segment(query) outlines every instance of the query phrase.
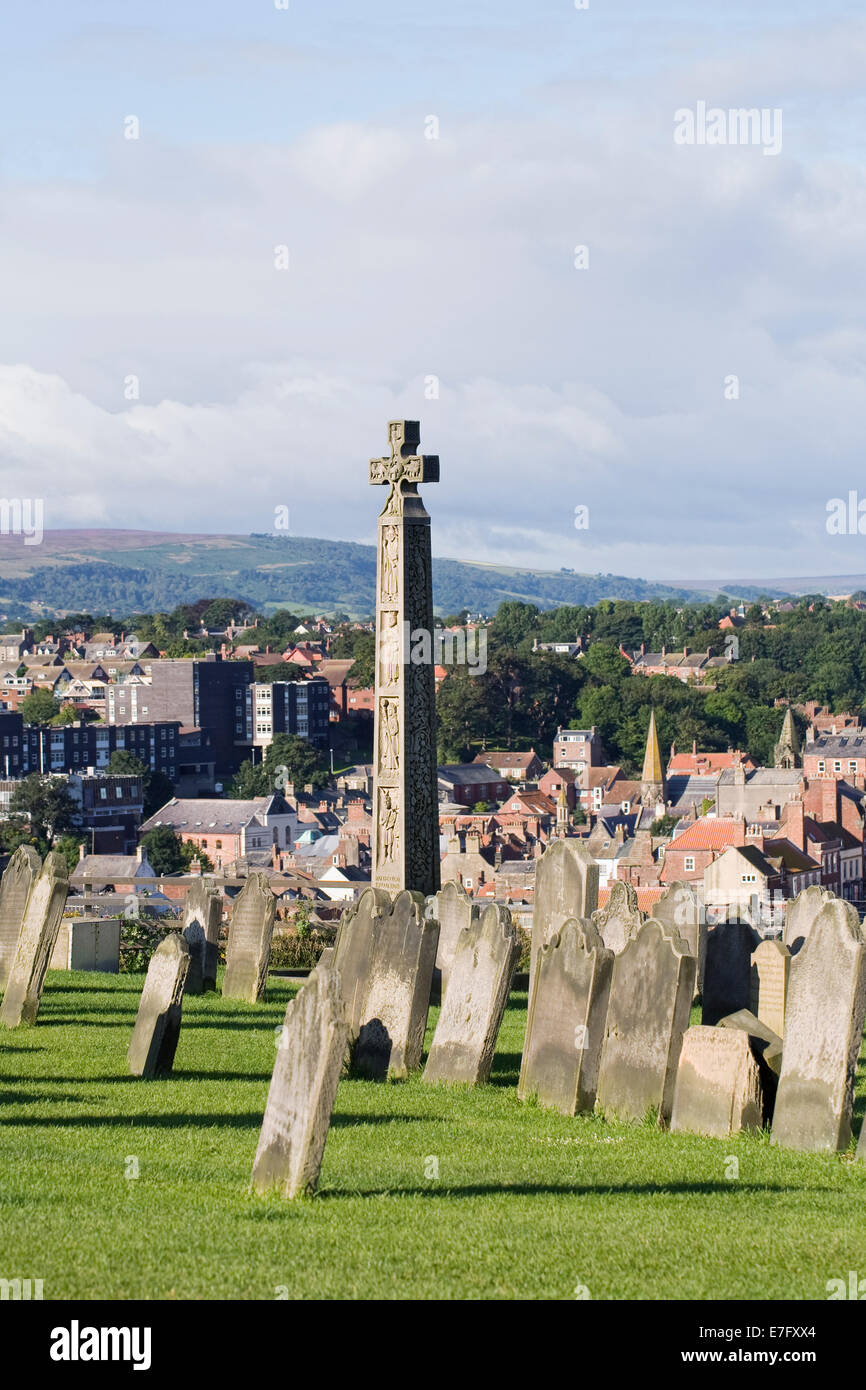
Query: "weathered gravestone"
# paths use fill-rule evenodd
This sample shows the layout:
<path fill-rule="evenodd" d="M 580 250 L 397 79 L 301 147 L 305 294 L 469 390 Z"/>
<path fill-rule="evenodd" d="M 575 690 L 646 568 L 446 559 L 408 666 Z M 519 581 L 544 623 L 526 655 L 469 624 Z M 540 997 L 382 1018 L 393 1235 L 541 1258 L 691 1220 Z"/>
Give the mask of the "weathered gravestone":
<path fill-rule="evenodd" d="M 372 951 L 373 925 L 376 919 L 390 911 L 391 903 L 390 895 L 384 890 L 370 888 L 363 892 L 356 903 L 342 912 L 334 949 L 333 965 L 337 969 L 345 1003 L 350 1040 L 355 1041 L 360 1025 Z"/>
<path fill-rule="evenodd" d="M 783 937 L 784 943 L 790 950 L 792 957 L 796 957 L 804 946 L 819 913 L 827 903 L 834 900 L 834 894 L 816 885 L 811 885 L 786 904 L 786 913 Z"/>
<path fill-rule="evenodd" d="M 520 954 L 518 935 L 507 909 L 490 904 L 459 935 L 452 959 L 448 983 L 423 1076 L 427 1082 L 462 1082 L 472 1085 L 485 1083 L 489 1078 L 497 1037 L 506 1005 L 514 969 Z"/>
<path fill-rule="evenodd" d="M 370 953 L 357 1034 L 352 1055 L 352 1067 L 360 1075 L 375 1079 L 404 1078 L 420 1064 L 428 1011 L 438 935 L 438 923 L 425 918 L 425 899 L 420 893 L 404 890 L 395 897 L 389 912 L 372 919 Z"/>
<path fill-rule="evenodd" d="M 715 1025 L 723 1017 L 740 1009 L 749 1007 L 751 996 L 751 970 L 752 954 L 760 938 L 754 928 L 749 923 L 738 921 L 719 922 L 707 932 L 706 957 L 702 998 L 702 1024 Z"/>
<path fill-rule="evenodd" d="M 190 962 L 190 953 L 186 941 L 175 931 L 161 942 L 151 958 L 128 1051 L 128 1061 L 131 1074 L 148 1079 L 171 1071 L 181 1027 L 183 993 Z"/>
<path fill-rule="evenodd" d="M 52 852 L 47 857 L 30 891 L 11 969 L 0 1009 L 0 1024 L 10 1028 L 35 1023 L 39 1010 L 44 979 L 57 937 L 68 891 L 68 877 L 66 863 L 60 854 Z"/>
<path fill-rule="evenodd" d="M 784 1037 L 784 1024 L 791 958 L 789 949 L 777 939 L 762 940 L 753 953 L 751 968 L 751 1011 L 780 1037 Z"/>
<path fill-rule="evenodd" d="M 13 853 L 0 881 L 0 992 L 5 988 L 12 967 L 29 894 L 41 868 L 41 857 L 31 845 L 21 845 Z"/>
<path fill-rule="evenodd" d="M 518 1090 L 520 1100 L 534 1094 L 540 1102 L 570 1115 L 592 1110 L 596 1099 L 600 1060 L 606 1025 L 614 955 L 604 944 L 591 920 L 565 922 L 558 933 L 541 949 L 534 978 Z"/>
<path fill-rule="evenodd" d="M 265 990 L 275 914 L 275 899 L 265 875 L 255 871 L 247 879 L 232 908 L 226 957 L 226 969 L 223 984 L 223 997 L 242 999 L 253 1003 L 262 999 Z"/>
<path fill-rule="evenodd" d="M 677 1072 L 671 1123 L 671 1131 L 687 1131 L 722 1137 L 748 1129 L 758 1129 L 762 1126 L 763 1106 L 758 1065 L 755 1061 L 747 1034 L 739 1031 L 698 1025 L 688 1028 L 684 1035 Z"/>
<path fill-rule="evenodd" d="M 772 1143 L 803 1150 L 842 1150 L 848 1145 L 851 1134 L 855 1072 L 861 1044 L 866 1006 L 866 951 L 856 910 L 849 903 L 834 898 L 819 911 L 791 974 L 786 1014 L 783 1057 L 772 1129 Z"/>
<path fill-rule="evenodd" d="M 748 1037 L 750 1046 L 758 1067 L 763 1099 L 763 1117 L 766 1124 L 771 1121 L 774 1108 L 783 1053 L 782 1039 L 753 1013 L 744 1009 L 727 1016 L 719 1021 L 718 1027 L 722 1029 L 734 1029 L 742 1032 Z"/>
<path fill-rule="evenodd" d="M 697 987 L 699 993 L 703 987 L 706 957 L 707 927 L 705 910 L 693 887 L 685 881 L 673 881 L 659 899 L 653 908 L 653 917 L 664 925 L 667 931 L 675 930 L 686 943 L 690 953 L 696 958 L 698 964 Z"/>
<path fill-rule="evenodd" d="M 213 989 L 216 985 L 219 954 L 219 936 L 222 917 L 222 897 L 219 891 L 200 880 L 191 886 L 187 894 L 181 919 L 181 932 L 188 945 L 190 953 L 190 963 L 185 990 L 187 994 L 199 994 L 208 988 Z"/>
<path fill-rule="evenodd" d="M 450 970 L 461 932 L 472 925 L 479 915 L 479 907 L 470 900 L 462 885 L 454 882 L 448 882 L 428 903 L 428 914 L 439 923 L 439 929 L 434 986 L 438 985 L 443 1000 L 446 994 Z"/>
<path fill-rule="evenodd" d="M 348 1035 L 345 1007 L 337 970 L 320 964 L 288 1005 L 281 1033 L 252 1175 L 252 1186 L 261 1193 L 277 1187 L 287 1199 L 316 1189 Z"/>
<path fill-rule="evenodd" d="M 606 1031 L 599 1074 L 598 1101 L 604 1111 L 625 1119 L 641 1119 L 653 1108 L 664 1123 L 669 1120 L 683 1034 L 688 1024 L 698 965 L 680 936 L 667 933 L 662 925 L 650 917 L 614 961 Z"/>
<path fill-rule="evenodd" d="M 606 947 L 618 955 L 637 934 L 644 919 L 638 908 L 636 891 L 631 883 L 615 879 L 610 885 L 609 898 L 605 907 L 592 913 L 592 920 Z"/>
<path fill-rule="evenodd" d="M 597 908 L 599 871 L 597 865 L 585 845 L 573 839 L 556 839 L 548 846 L 537 865 L 535 881 L 530 970 L 530 992 L 531 996 L 536 960 L 541 949 L 560 929 L 566 920 L 589 918 Z"/>

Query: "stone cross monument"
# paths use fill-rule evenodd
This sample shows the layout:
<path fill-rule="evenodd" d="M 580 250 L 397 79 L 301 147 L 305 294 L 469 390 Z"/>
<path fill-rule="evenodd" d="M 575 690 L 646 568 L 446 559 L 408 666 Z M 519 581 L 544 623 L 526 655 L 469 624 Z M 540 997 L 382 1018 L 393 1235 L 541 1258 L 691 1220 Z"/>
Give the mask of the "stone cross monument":
<path fill-rule="evenodd" d="M 419 455 L 420 423 L 400 420 L 388 423 L 389 457 L 370 460 L 370 484 L 390 484 L 390 490 L 378 522 L 374 739 L 373 885 L 394 894 L 406 888 L 430 895 L 440 888 L 434 669 L 431 657 L 433 620 L 430 519 L 417 492 L 417 484 L 439 481 L 439 457 Z M 428 635 L 413 648 L 413 635 L 420 631 Z M 415 650 L 424 659 L 412 660 Z"/>

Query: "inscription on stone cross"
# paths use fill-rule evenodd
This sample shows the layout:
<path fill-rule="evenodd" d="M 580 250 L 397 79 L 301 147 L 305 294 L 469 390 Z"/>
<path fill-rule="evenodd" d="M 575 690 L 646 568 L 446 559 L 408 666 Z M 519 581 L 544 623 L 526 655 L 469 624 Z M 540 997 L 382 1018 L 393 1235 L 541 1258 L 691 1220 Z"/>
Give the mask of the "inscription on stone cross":
<path fill-rule="evenodd" d="M 433 661 L 408 662 L 409 635 L 420 630 L 432 635 L 433 614 L 430 518 L 417 491 L 418 484 L 439 481 L 439 457 L 419 455 L 420 427 L 417 421 L 390 421 L 388 429 L 389 455 L 370 461 L 370 484 L 389 485 L 389 492 L 378 522 L 374 739 L 375 774 L 372 884 L 394 895 L 407 888 L 428 895 L 439 889 L 439 864 L 435 738 L 435 689 Z"/>

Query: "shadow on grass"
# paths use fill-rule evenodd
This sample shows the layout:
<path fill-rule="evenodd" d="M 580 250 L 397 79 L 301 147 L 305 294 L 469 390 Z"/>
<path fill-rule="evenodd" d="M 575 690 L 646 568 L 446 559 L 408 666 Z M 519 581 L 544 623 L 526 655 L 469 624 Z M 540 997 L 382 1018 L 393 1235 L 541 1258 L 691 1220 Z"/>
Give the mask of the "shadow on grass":
<path fill-rule="evenodd" d="M 264 1113 L 264 1103 L 260 1111 L 233 1113 L 203 1113 L 175 1112 L 154 1115 L 139 1113 L 120 1115 L 69 1114 L 49 1115 L 38 1119 L 34 1117 L 0 1117 L 0 1125 L 39 1126 L 59 1125 L 70 1128 L 126 1127 L 140 1129 L 154 1128 L 219 1127 L 260 1129 Z M 430 1116 L 406 1114 L 370 1114 L 343 1113 L 331 1115 L 331 1128 L 373 1126 L 397 1123 L 447 1123 L 443 1118 Z M 147 1081 L 131 1076 L 111 1079 L 133 1082 L 142 1087 L 179 1080 L 178 1076 L 173 1074 Z M 51 1099 L 62 1100 L 64 1096 L 42 1097 L 21 1097 L 28 1102 Z M 16 1093 L 11 1093 L 11 1099 L 18 1100 Z"/>
<path fill-rule="evenodd" d="M 740 1197 L 744 1195 L 776 1195 L 780 1193 L 813 1192 L 814 1188 L 807 1184 L 798 1185 L 708 1181 L 665 1185 L 642 1183 L 554 1184 L 534 1183 L 474 1184 L 461 1187 L 434 1183 L 421 1187 L 322 1188 L 314 1200 L 342 1200 L 360 1197 L 388 1197 L 461 1198 L 550 1195 L 555 1196 L 679 1196 L 723 1194 L 728 1197 Z"/>

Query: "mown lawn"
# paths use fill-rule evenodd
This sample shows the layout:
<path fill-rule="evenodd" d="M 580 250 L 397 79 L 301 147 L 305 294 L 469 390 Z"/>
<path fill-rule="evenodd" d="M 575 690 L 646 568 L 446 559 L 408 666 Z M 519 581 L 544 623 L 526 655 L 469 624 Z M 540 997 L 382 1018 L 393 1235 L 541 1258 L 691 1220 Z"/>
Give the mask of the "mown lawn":
<path fill-rule="evenodd" d="M 845 1156 L 783 1154 L 760 1136 L 720 1141 L 664 1134 L 647 1125 L 611 1125 L 593 1117 L 572 1120 L 517 1101 L 516 1085 L 526 1008 L 526 995 L 513 995 L 499 1043 L 492 1085 L 472 1092 L 407 1083 L 341 1082 L 317 1197 L 292 1204 L 250 1195 L 248 1185 L 274 1054 L 274 1033 L 294 986 L 273 980 L 266 1004 L 252 1008 L 211 995 L 187 1000 L 174 1076 L 152 1083 L 129 1078 L 125 1055 L 144 977 L 49 974 L 37 1027 L 0 1033 L 0 1277 L 43 1278 L 45 1298 L 572 1298 L 583 1287 L 593 1299 L 825 1299 L 827 1280 L 866 1270 L 866 1165 Z"/>

